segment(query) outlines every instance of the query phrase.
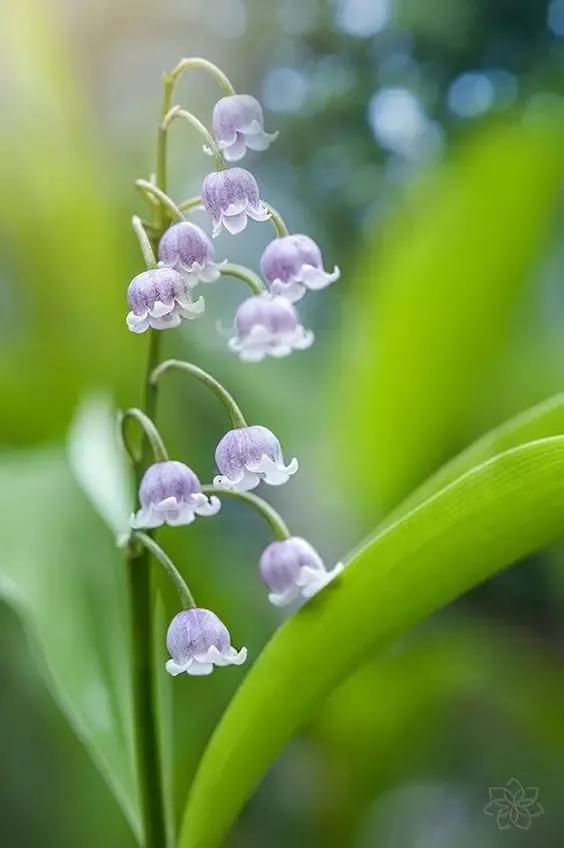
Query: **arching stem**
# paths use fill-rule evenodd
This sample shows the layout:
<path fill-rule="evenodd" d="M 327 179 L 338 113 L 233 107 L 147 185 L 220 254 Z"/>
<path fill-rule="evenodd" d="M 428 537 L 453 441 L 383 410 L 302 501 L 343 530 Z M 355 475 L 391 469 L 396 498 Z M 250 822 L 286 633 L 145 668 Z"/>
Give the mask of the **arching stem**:
<path fill-rule="evenodd" d="M 178 207 L 166 193 L 160 188 L 149 181 L 141 179 L 137 179 L 135 183 L 136 187 L 145 193 L 149 193 L 158 198 L 162 206 L 164 206 L 173 220 L 180 221 L 184 220 L 184 216 Z"/>
<path fill-rule="evenodd" d="M 150 376 L 150 384 L 156 385 L 161 376 L 168 371 L 173 370 L 182 371 L 189 374 L 194 377 L 206 386 L 213 392 L 223 405 L 229 414 L 233 428 L 239 428 L 248 426 L 241 410 L 234 399 L 221 383 L 209 374 L 197 366 L 185 361 L 171 359 L 165 361 L 153 370 Z"/>
<path fill-rule="evenodd" d="M 137 408 L 132 408 L 127 410 L 119 415 L 119 424 L 122 441 L 129 455 L 135 464 L 140 460 L 135 454 L 128 442 L 126 435 L 126 425 L 128 420 L 132 419 L 137 421 L 141 426 L 145 437 L 153 453 L 154 458 L 156 462 L 168 461 L 168 456 L 164 443 L 157 428 L 151 419 L 147 415 Z"/>
<path fill-rule="evenodd" d="M 178 204 L 178 207 L 181 212 L 187 212 L 203 206 L 203 204 L 201 196 L 196 196 L 185 200 Z"/>
<path fill-rule="evenodd" d="M 134 215 L 132 218 L 132 226 L 139 243 L 147 269 L 152 269 L 157 267 L 157 263 L 151 242 L 143 223 L 139 216 Z"/>
<path fill-rule="evenodd" d="M 284 237 L 289 235 L 290 231 L 280 213 L 271 205 L 263 201 L 263 205 L 267 208 L 270 213 L 271 219 L 278 237 Z"/>
<path fill-rule="evenodd" d="M 239 279 L 245 283 L 251 290 L 255 296 L 264 292 L 266 287 L 259 276 L 244 266 L 232 263 L 226 263 L 219 266 L 219 271 L 222 276 L 231 276 Z"/>
<path fill-rule="evenodd" d="M 175 119 L 182 119 L 188 123 L 200 133 L 206 142 L 205 150 L 210 152 L 214 158 L 216 170 L 225 170 L 225 163 L 223 155 L 214 138 L 201 121 L 194 115 L 178 106 L 174 106 L 167 114 L 162 122 L 162 128 L 165 133 Z"/>
<path fill-rule="evenodd" d="M 226 94 L 230 96 L 236 93 L 234 88 L 227 76 L 213 63 L 201 57 L 192 57 L 182 59 L 174 69 L 167 75 L 167 79 L 170 80 L 173 87 L 181 76 L 185 71 L 198 69 L 203 70 L 213 77 L 218 84 L 222 87 Z"/>
<path fill-rule="evenodd" d="M 174 584 L 179 596 L 184 609 L 196 608 L 196 604 L 194 598 L 182 576 L 170 558 L 152 537 L 140 531 L 133 532 L 133 538 L 138 540 L 155 558 L 163 567 L 167 574 Z"/>
<path fill-rule="evenodd" d="M 202 490 L 205 494 L 231 498 L 247 504 L 257 511 L 267 522 L 272 530 L 275 537 L 279 540 L 284 540 L 290 538 L 291 534 L 288 527 L 281 517 L 271 505 L 261 498 L 249 492 L 242 492 L 235 490 L 218 488 L 211 485 L 203 485 Z"/>

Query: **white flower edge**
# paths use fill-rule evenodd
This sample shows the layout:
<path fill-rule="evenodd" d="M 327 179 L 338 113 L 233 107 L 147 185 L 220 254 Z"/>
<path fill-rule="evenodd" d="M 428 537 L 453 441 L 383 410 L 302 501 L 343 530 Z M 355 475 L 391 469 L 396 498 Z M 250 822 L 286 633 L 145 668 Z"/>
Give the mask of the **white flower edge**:
<path fill-rule="evenodd" d="M 202 493 L 193 494 L 188 502 L 181 502 L 173 497 L 167 498 L 157 504 L 152 504 L 148 507 L 143 507 L 130 517 L 130 526 L 134 529 L 154 529 L 165 524 L 172 526 L 183 526 L 191 524 L 197 516 L 210 517 L 218 513 L 221 507 L 221 501 L 215 496 L 208 497 Z"/>
<path fill-rule="evenodd" d="M 301 593 L 303 599 L 308 600 L 318 593 L 344 570 L 344 564 L 340 562 L 336 564 L 334 568 L 329 571 L 324 568 L 318 568 L 311 566 L 303 566 L 300 571 L 295 584 L 281 593 L 271 592 L 268 597 L 271 604 L 278 607 L 287 606 L 297 599 Z"/>
<path fill-rule="evenodd" d="M 331 273 L 327 272 L 322 269 L 309 265 L 303 265 L 298 273 L 286 282 L 279 279 L 273 280 L 270 286 L 270 290 L 274 295 L 281 296 L 293 303 L 295 303 L 302 299 L 308 290 L 317 291 L 323 289 L 340 278 L 340 270 L 336 265 Z"/>
<path fill-rule="evenodd" d="M 205 300 L 200 296 L 194 303 L 189 299 L 175 300 L 169 305 L 157 300 L 151 309 L 140 314 L 130 311 L 126 317 L 127 327 L 134 333 L 143 333 L 150 327 L 158 330 L 171 329 L 179 326 L 182 319 L 192 320 L 201 316 L 205 311 Z"/>
<path fill-rule="evenodd" d="M 257 207 L 252 207 L 247 199 L 237 204 L 231 204 L 226 210 L 221 213 L 220 218 L 213 221 L 213 226 L 212 237 L 215 238 L 219 235 L 222 225 L 232 235 L 238 235 L 246 228 L 248 216 L 258 222 L 264 222 L 270 219 L 271 215 L 268 209 L 262 203 Z"/>
<path fill-rule="evenodd" d="M 278 486 L 285 484 L 298 470 L 299 464 L 295 457 L 286 465 L 282 462 L 275 462 L 268 455 L 263 454 L 259 462 L 245 464 L 244 469 L 235 477 L 231 478 L 226 475 L 218 475 L 214 477 L 213 483 L 214 487 L 227 490 L 248 491 L 257 487 L 263 480 L 267 485 Z"/>
<path fill-rule="evenodd" d="M 251 331 L 242 338 L 235 336 L 229 340 L 228 345 L 231 351 L 237 354 L 242 361 L 251 362 L 260 362 L 267 356 L 279 358 L 289 355 L 293 350 L 304 350 L 310 347 L 314 341 L 314 333 L 300 325 L 290 332 L 273 334 L 266 326 L 256 324 Z"/>
<path fill-rule="evenodd" d="M 195 655 L 182 664 L 176 663 L 173 659 L 169 659 L 165 665 L 166 671 L 174 676 L 184 673 L 193 676 L 203 676 L 211 674 L 215 666 L 220 667 L 231 665 L 241 666 L 247 659 L 247 648 L 243 647 L 238 651 L 231 646 L 224 652 L 220 652 L 215 646 L 211 646 L 208 651 L 203 654 Z"/>

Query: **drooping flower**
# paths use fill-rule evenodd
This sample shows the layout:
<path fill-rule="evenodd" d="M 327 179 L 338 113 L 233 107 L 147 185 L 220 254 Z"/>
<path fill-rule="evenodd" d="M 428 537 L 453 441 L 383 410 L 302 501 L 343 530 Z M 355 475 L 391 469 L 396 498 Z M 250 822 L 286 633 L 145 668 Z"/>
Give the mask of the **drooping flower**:
<path fill-rule="evenodd" d="M 174 268 L 160 267 L 142 272 L 133 279 L 128 288 L 127 299 L 131 310 L 126 318 L 127 326 L 132 332 L 141 333 L 151 327 L 158 330 L 162 330 L 177 327 L 183 319 L 194 319 L 203 314 L 205 307 L 204 299 L 200 296 L 197 301 L 193 301 L 190 292 L 181 275 Z"/>
<path fill-rule="evenodd" d="M 282 357 L 288 355 L 294 350 L 302 350 L 310 347 L 314 339 L 312 331 L 306 330 L 300 322 L 296 308 L 285 298 L 267 293 L 251 297 L 242 303 L 237 310 L 235 317 L 236 335 L 229 340 L 229 346 L 243 361 L 256 362 L 261 361 L 265 356 Z"/>
<path fill-rule="evenodd" d="M 331 273 L 325 271 L 321 250 L 313 240 L 305 235 L 297 234 L 277 238 L 268 244 L 261 258 L 261 271 L 272 293 L 283 296 L 293 302 L 299 301 L 305 294 L 307 289 L 316 290 L 323 288 L 339 278 L 340 272 L 336 265 Z"/>
<path fill-rule="evenodd" d="M 218 235 L 223 225 L 227 231 L 234 235 L 243 231 L 247 224 L 247 216 L 259 222 L 268 220 L 270 213 L 261 201 L 257 182 L 251 173 L 238 167 L 211 173 L 204 180 L 201 196 L 205 208 L 212 220 L 214 237 Z"/>
<path fill-rule="evenodd" d="M 230 162 L 238 161 L 244 157 L 247 148 L 256 151 L 265 151 L 277 137 L 279 132 L 270 134 L 265 131 L 263 111 L 260 103 L 253 97 L 249 95 L 232 95 L 221 98 L 216 104 L 213 111 L 213 130 L 216 141 L 226 160 Z"/>
<path fill-rule="evenodd" d="M 174 269 L 181 275 L 189 287 L 193 288 L 200 282 L 209 283 L 215 281 L 220 275 L 220 264 L 215 262 L 215 252 L 211 239 L 199 226 L 187 221 L 182 221 L 169 227 L 161 238 L 158 249 L 160 264 Z"/>
<path fill-rule="evenodd" d="M 246 491 L 256 488 L 261 481 L 276 486 L 286 483 L 291 475 L 295 474 L 298 469 L 297 459 L 293 458 L 289 464 L 285 465 L 280 442 L 272 432 L 263 426 L 255 425 L 248 427 L 236 428 L 225 434 L 218 444 L 215 454 L 216 464 L 221 473 L 214 478 L 214 487 Z"/>
<path fill-rule="evenodd" d="M 304 599 L 310 598 L 318 592 L 343 570 L 343 563 L 338 563 L 330 572 L 326 569 L 322 559 L 308 542 L 297 536 L 285 540 L 273 542 L 264 550 L 260 560 L 260 571 L 262 579 L 270 590 L 269 599 L 274 606 L 284 606 L 292 602 L 301 595 Z"/>
<path fill-rule="evenodd" d="M 139 500 L 142 508 L 131 517 L 130 523 L 134 529 L 153 528 L 166 524 L 173 526 L 187 525 L 193 522 L 196 516 L 212 516 L 219 511 L 221 504 L 215 496 L 209 498 L 202 493 L 200 481 L 192 470 L 180 461 L 167 461 L 152 464 L 144 474 L 139 490 Z"/>
<path fill-rule="evenodd" d="M 217 616 L 207 609 L 193 608 L 178 613 L 169 625 L 166 641 L 168 651 L 171 657 L 166 663 L 166 670 L 173 676 L 183 673 L 195 676 L 209 675 L 215 666 L 240 665 L 246 661 L 247 649 L 243 648 L 239 651 L 232 647 L 229 631 Z"/>

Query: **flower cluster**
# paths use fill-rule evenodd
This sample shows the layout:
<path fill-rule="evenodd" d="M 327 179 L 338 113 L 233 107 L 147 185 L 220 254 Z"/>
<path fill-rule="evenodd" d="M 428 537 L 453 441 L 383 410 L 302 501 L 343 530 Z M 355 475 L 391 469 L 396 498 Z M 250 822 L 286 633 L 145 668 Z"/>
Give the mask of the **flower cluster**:
<path fill-rule="evenodd" d="M 238 308 L 234 321 L 235 335 L 230 339 L 229 348 L 245 362 L 257 362 L 268 356 L 283 357 L 295 350 L 307 349 L 313 342 L 313 333 L 303 327 L 293 304 L 302 299 L 307 292 L 322 289 L 339 278 L 339 268 L 326 272 L 320 248 L 308 235 L 288 234 L 286 226 L 278 214 L 262 201 L 256 179 L 249 171 L 237 166 L 215 170 L 205 177 L 198 202 L 209 215 L 214 239 L 224 229 L 234 236 L 246 229 L 248 218 L 261 222 L 272 220 L 278 235 L 265 248 L 260 261 L 264 291 L 256 292 Z M 217 263 L 213 242 L 202 228 L 187 220 L 178 220 L 165 231 L 158 243 L 158 267 L 135 277 L 128 290 L 129 313 L 127 319 L 128 328 L 137 334 L 151 328 L 159 330 L 177 327 L 183 319 L 193 319 L 205 313 L 202 297 L 194 301 L 191 291 L 200 283 L 213 283 L 224 273 L 230 273 L 225 261 Z M 248 95 L 233 94 L 219 99 L 213 111 L 213 137 L 220 159 L 229 163 L 241 160 L 248 150 L 265 151 L 278 135 L 265 132 L 262 108 L 256 99 Z M 205 150 L 212 154 L 212 149 L 206 145 Z"/>
<path fill-rule="evenodd" d="M 149 196 L 156 215 L 151 225 L 136 217 L 133 222 L 148 268 L 129 283 L 127 325 L 133 333 L 168 329 L 204 314 L 204 298 L 193 296 L 197 285 L 215 283 L 222 275 L 233 274 L 249 284 L 253 294 L 237 308 L 229 348 L 245 362 L 258 362 L 267 356 L 282 357 L 313 344 L 313 333 L 302 326 L 295 304 L 309 291 L 319 290 L 339 278 L 339 270 L 326 271 L 319 246 L 308 235 L 290 234 L 278 213 L 262 200 L 255 177 L 241 166 L 226 168 L 225 163 L 239 162 L 249 150 L 265 151 L 278 135 L 266 132 L 261 105 L 252 96 L 229 93 L 214 105 L 211 134 L 196 117 L 176 106 L 167 111 L 159 130 L 159 144 L 166 144 L 166 132 L 173 119 L 184 118 L 206 137 L 205 151 L 213 155 L 217 169 L 204 178 L 200 197 L 176 205 L 159 185 L 159 174 L 152 182 L 138 181 L 138 186 Z M 128 410 L 143 427 L 156 461 L 139 466 L 139 508 L 131 517 L 132 543 L 146 545 L 174 579 L 185 608 L 174 617 L 167 632 L 167 647 L 171 657 L 165 665 L 170 674 L 208 675 L 215 666 L 240 665 L 246 660 L 246 649 L 235 650 L 229 632 L 214 612 L 197 606 L 179 571 L 152 537 L 151 532 L 164 525 L 176 527 L 192 524 L 197 517 L 212 517 L 221 510 L 221 496 L 237 497 L 262 512 L 277 538 L 261 553 L 259 571 L 273 605 L 281 606 L 308 599 L 325 587 L 344 567 L 340 563 L 328 571 L 317 551 L 304 539 L 292 536 L 281 518 L 265 501 L 249 493 L 261 484 L 283 486 L 298 471 L 298 459 L 285 460 L 279 438 L 265 426 L 248 425 L 232 396 L 211 376 L 193 364 L 171 359 L 156 366 L 152 355 L 152 368 L 147 381 L 156 391 L 156 382 L 170 366 L 189 373 L 214 391 L 230 414 L 232 428 L 220 439 L 214 454 L 217 471 L 212 485 L 202 485 L 193 470 L 184 463 L 169 459 L 157 428 L 145 410 Z M 262 280 L 250 270 L 216 259 L 213 239 L 224 229 L 234 236 L 245 230 L 249 218 L 259 222 L 272 221 L 277 237 L 266 246 L 260 261 Z M 181 210 L 203 207 L 212 223 L 212 239 L 202 228 L 184 218 Z M 203 60 L 184 60 L 179 67 L 206 65 L 231 93 L 231 84 L 219 70 Z M 160 174 L 163 186 L 167 175 Z"/>

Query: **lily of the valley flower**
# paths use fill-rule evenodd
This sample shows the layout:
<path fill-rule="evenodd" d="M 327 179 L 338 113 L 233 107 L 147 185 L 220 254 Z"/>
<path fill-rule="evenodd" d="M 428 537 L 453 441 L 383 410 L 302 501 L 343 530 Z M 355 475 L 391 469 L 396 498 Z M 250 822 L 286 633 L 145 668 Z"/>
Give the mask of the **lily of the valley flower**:
<path fill-rule="evenodd" d="M 220 275 L 220 264 L 215 262 L 215 251 L 211 239 L 199 226 L 187 221 L 182 221 L 169 227 L 161 238 L 158 249 L 160 264 L 174 269 L 181 275 L 189 287 L 193 288 L 200 282 L 209 283 L 217 280 Z"/>
<path fill-rule="evenodd" d="M 244 169 L 236 167 L 230 169 L 210 173 L 204 180 L 201 195 L 205 209 L 212 219 L 214 237 L 218 235 L 223 225 L 227 231 L 234 235 L 243 231 L 247 224 L 248 217 L 260 222 L 268 220 L 270 214 L 267 208 L 261 203 L 258 185 L 253 175 Z"/>
<path fill-rule="evenodd" d="M 277 137 L 279 132 L 271 134 L 265 132 L 263 111 L 260 103 L 253 97 L 249 95 L 231 95 L 221 99 L 216 103 L 213 113 L 213 130 L 216 141 L 226 160 L 230 162 L 238 161 L 244 157 L 247 148 L 256 151 L 265 151 Z"/>
<path fill-rule="evenodd" d="M 246 661 L 247 649 L 243 648 L 239 651 L 232 647 L 229 631 L 217 616 L 207 609 L 193 608 L 181 612 L 176 615 L 169 626 L 167 634 L 167 648 L 171 657 L 166 663 L 166 670 L 173 676 L 183 673 L 196 676 L 209 675 L 215 666 L 240 665 Z"/>
<path fill-rule="evenodd" d="M 193 301 L 190 292 L 181 275 L 174 268 L 160 267 L 142 272 L 133 279 L 128 288 L 127 299 L 131 310 L 126 319 L 128 327 L 132 332 L 141 333 L 151 327 L 158 330 L 162 330 L 177 327 L 183 319 L 195 319 L 204 313 L 205 307 L 203 298 L 199 297 L 197 301 Z"/>
<path fill-rule="evenodd" d="M 208 498 L 201 490 L 201 484 L 194 472 L 180 461 L 165 461 L 152 464 L 144 474 L 139 491 L 140 510 L 131 517 L 130 524 L 134 529 L 155 528 L 165 524 L 173 526 L 187 525 L 193 522 L 196 516 L 212 516 L 219 511 L 221 504 L 217 497 Z"/>
<path fill-rule="evenodd" d="M 261 271 L 272 293 L 284 296 L 293 302 L 299 301 L 305 294 L 308 289 L 317 290 L 325 287 L 339 278 L 340 272 L 336 265 L 331 273 L 325 271 L 321 250 L 315 242 L 306 235 L 297 234 L 277 238 L 268 244 L 261 258 Z"/>
<path fill-rule="evenodd" d="M 273 542 L 264 550 L 260 560 L 260 571 L 263 581 L 270 590 L 269 599 L 274 606 L 284 606 L 291 603 L 301 595 L 304 599 L 310 598 L 324 587 L 343 570 L 343 563 L 338 563 L 331 571 L 327 570 L 321 558 L 310 544 L 300 537 L 292 537 L 285 540 Z"/>
<path fill-rule="evenodd" d="M 302 350 L 310 347 L 314 339 L 313 333 L 304 328 L 294 307 L 286 298 L 267 294 L 255 295 L 243 302 L 236 312 L 235 319 L 236 335 L 229 340 L 229 346 L 232 351 L 238 354 L 241 360 L 251 362 L 261 361 L 265 356 L 282 357 L 288 355 L 294 350 Z"/>
<path fill-rule="evenodd" d="M 280 443 L 276 436 L 264 426 L 255 425 L 231 430 L 225 434 L 219 443 L 215 453 L 216 464 L 221 473 L 214 478 L 214 485 L 218 488 L 246 491 L 256 488 L 261 481 L 275 486 L 284 484 L 298 469 L 297 459 L 293 458 L 289 464 L 285 464 Z"/>

